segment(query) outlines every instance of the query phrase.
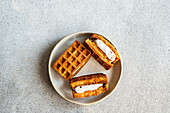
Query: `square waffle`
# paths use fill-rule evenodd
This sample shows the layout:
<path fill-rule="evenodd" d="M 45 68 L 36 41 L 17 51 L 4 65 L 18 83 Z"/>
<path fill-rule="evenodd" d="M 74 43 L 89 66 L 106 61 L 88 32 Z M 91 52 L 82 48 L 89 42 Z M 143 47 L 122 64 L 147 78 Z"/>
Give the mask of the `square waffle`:
<path fill-rule="evenodd" d="M 106 75 L 102 73 L 95 73 L 97 74 L 86 75 L 78 77 L 76 77 L 70 80 L 70 84 L 72 88 L 73 97 L 76 98 L 82 98 L 91 96 L 95 96 L 103 93 L 108 90 L 108 80 Z M 87 85 L 94 85 L 97 84 L 101 84 L 103 85 L 98 88 L 93 90 L 88 90 L 82 93 L 77 93 L 75 90 L 75 88 L 79 86 L 81 87 Z"/>
<path fill-rule="evenodd" d="M 85 46 L 78 41 L 76 40 L 65 52 L 54 64 L 53 67 L 63 78 L 67 80 L 70 79 L 75 76 L 88 61 L 90 59 L 91 53 Z"/>
<path fill-rule="evenodd" d="M 96 34 L 93 34 L 90 39 L 86 39 L 84 43 L 87 48 L 92 52 L 92 56 L 107 70 L 109 70 L 120 58 L 119 54 L 115 47 L 107 40 L 101 36 Z M 98 40 L 96 39 L 102 40 L 100 41 L 104 41 L 102 42 L 107 46 L 114 52 L 115 56 L 115 60 L 113 61 L 110 60 L 102 50 L 98 47 L 94 41 L 94 40 Z"/>

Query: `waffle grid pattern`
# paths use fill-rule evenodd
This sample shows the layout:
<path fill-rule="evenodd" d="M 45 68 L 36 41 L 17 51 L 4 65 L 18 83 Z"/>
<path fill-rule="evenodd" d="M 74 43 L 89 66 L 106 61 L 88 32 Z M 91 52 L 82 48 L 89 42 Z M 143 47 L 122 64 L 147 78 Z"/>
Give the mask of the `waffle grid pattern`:
<path fill-rule="evenodd" d="M 66 51 L 55 63 L 53 66 L 54 69 L 62 76 L 67 80 L 73 77 L 79 70 L 87 61 L 91 55 L 91 52 L 84 46 L 78 41 L 76 40 Z"/>

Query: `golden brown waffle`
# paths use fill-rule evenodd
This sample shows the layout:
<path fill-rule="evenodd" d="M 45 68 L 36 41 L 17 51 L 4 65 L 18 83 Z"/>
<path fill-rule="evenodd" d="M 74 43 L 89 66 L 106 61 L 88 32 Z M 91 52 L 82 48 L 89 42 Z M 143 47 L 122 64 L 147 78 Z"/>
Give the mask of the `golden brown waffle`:
<path fill-rule="evenodd" d="M 94 74 L 82 76 L 74 78 L 70 80 L 70 84 L 72 88 L 73 97 L 76 98 L 81 98 L 85 97 L 94 96 L 101 94 L 108 90 L 108 80 L 106 75 L 102 73 L 96 73 L 98 74 Z M 74 90 L 74 88 L 78 87 L 76 86 L 90 85 L 92 84 L 103 84 L 103 86 L 99 87 L 99 88 L 92 91 L 89 90 L 84 92 L 85 93 L 76 93 Z"/>
<path fill-rule="evenodd" d="M 90 39 L 86 39 L 84 43 L 87 48 L 92 52 L 92 56 L 107 70 L 109 70 L 120 58 L 118 51 L 116 49 L 111 43 L 101 36 L 96 34 L 93 34 Z M 95 39 L 99 39 L 101 40 L 115 53 L 116 57 L 116 58 L 113 62 L 109 59 L 108 58 L 104 52 L 95 44 L 94 40 L 97 40 Z"/>
<path fill-rule="evenodd" d="M 78 73 L 81 69 L 87 62 L 90 59 L 91 53 L 85 46 L 78 41 L 76 40 L 66 51 L 55 63 L 53 66 L 53 67 L 61 76 L 67 80 L 70 79 Z"/>

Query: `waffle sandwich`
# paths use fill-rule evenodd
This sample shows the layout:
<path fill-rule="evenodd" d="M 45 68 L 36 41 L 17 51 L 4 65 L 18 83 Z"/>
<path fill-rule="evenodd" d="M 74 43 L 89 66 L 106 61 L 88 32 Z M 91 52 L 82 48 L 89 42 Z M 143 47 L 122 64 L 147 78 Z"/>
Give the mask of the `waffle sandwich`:
<path fill-rule="evenodd" d="M 76 40 L 65 52 L 54 64 L 53 66 L 54 70 L 56 70 L 63 78 L 67 80 L 70 79 L 78 73 L 81 69 L 88 61 L 90 59 L 91 53 L 85 46 L 78 41 Z"/>
<path fill-rule="evenodd" d="M 119 54 L 115 47 L 107 40 L 101 36 L 96 34 L 93 34 L 90 39 L 86 39 L 84 43 L 87 48 L 92 52 L 92 56 L 107 70 L 109 70 L 120 58 Z"/>
<path fill-rule="evenodd" d="M 91 96 L 95 96 L 103 93 L 108 90 L 108 80 L 106 75 L 102 73 L 96 73 L 98 74 L 94 74 L 82 76 L 74 78 L 70 80 L 70 84 L 72 88 L 73 97 L 76 98 L 82 98 Z"/>

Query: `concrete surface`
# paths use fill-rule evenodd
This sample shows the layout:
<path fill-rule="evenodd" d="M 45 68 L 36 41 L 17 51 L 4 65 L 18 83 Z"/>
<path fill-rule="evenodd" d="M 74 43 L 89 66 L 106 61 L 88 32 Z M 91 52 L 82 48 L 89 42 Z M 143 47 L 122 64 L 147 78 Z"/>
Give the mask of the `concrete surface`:
<path fill-rule="evenodd" d="M 170 107 L 170 56 L 169 54 L 170 50 L 170 0 L 107 0 L 84 0 L 30 0 L 1 0 L 0 13 L 0 27 L 1 25 L 0 35 L 0 113 L 59 113 L 63 112 L 74 113 L 74 112 L 81 113 L 106 113 L 104 112 L 113 113 L 170 113 Z M 61 98 L 53 88 L 49 80 L 47 69 L 47 65 L 50 52 L 56 43 L 66 35 L 80 31 L 91 31 L 99 33 L 110 38 L 120 51 L 123 59 L 123 74 L 118 86 L 112 95 L 104 101 L 94 105 L 88 106 L 81 106 L 73 104 Z"/>

